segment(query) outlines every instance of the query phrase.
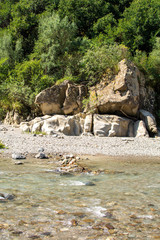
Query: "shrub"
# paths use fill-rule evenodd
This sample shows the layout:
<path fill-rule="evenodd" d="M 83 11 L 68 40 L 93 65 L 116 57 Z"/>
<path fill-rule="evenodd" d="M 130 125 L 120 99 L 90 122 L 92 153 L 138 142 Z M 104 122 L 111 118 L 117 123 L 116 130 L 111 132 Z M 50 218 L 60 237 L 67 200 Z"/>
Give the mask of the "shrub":
<path fill-rule="evenodd" d="M 117 73 L 118 69 L 118 65 L 119 61 L 123 59 L 124 55 L 123 53 L 123 49 L 119 46 L 115 44 L 111 45 L 100 45 L 100 46 L 96 44 L 91 47 L 86 53 L 83 58 L 81 62 L 81 78 L 87 81 L 91 85 L 99 81 L 102 77 L 104 73 L 108 73 L 112 75 Z"/>

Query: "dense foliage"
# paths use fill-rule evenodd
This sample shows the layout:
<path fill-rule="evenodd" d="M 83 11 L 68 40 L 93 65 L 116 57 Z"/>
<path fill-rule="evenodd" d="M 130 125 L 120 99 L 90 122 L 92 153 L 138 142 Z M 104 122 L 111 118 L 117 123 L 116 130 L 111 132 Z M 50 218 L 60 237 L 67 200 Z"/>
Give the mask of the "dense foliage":
<path fill-rule="evenodd" d="M 1 0 L 0 3 L 0 117 L 4 116 L 6 111 L 14 109 L 23 114 L 34 112 L 34 99 L 36 94 L 43 89 L 52 85 L 57 82 L 61 82 L 65 79 L 92 85 L 99 81 L 105 73 L 108 78 L 117 72 L 117 65 L 120 60 L 124 58 L 131 58 L 135 63 L 146 75 L 148 84 L 155 88 L 157 95 L 160 93 L 160 86 L 159 82 L 160 76 L 160 1 L 154 0 L 66 0 Z"/>

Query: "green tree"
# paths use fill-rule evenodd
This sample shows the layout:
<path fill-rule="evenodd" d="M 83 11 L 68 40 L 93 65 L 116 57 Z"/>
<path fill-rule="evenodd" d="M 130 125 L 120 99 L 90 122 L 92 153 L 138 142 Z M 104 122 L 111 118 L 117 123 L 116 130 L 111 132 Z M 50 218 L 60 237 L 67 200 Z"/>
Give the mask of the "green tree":
<path fill-rule="evenodd" d="M 130 48 L 133 53 L 136 49 L 137 49 L 148 52 L 150 52 L 155 42 L 156 36 L 160 36 L 160 1 L 154 0 L 134 0 L 130 6 L 130 7 L 125 10 L 123 16 L 124 18 L 120 20 L 118 29 L 117 33 L 118 37 L 118 40 L 123 42 L 124 44 Z"/>
<path fill-rule="evenodd" d="M 74 55 L 75 50 L 77 50 L 77 45 L 79 45 L 79 41 L 80 40 L 76 39 L 76 34 L 77 28 L 75 24 L 69 22 L 67 17 L 61 20 L 58 14 L 54 13 L 52 15 L 42 16 L 39 27 L 39 38 L 37 42 L 36 43 L 35 52 L 37 57 L 41 59 L 43 68 L 45 72 L 44 73 L 57 75 L 58 78 L 62 78 L 65 74 L 66 70 L 70 63 L 70 61 Z"/>
<path fill-rule="evenodd" d="M 90 28 L 94 25 L 92 24 L 98 20 L 98 18 L 102 17 L 110 12 L 110 3 L 107 2 L 103 0 L 69 0 L 71 1 L 65 0 L 60 0 L 58 12 L 63 19 L 66 16 L 68 16 L 69 20 L 75 22 L 78 28 L 79 34 L 83 36 L 86 34 L 90 36 L 91 34 L 91 30 Z"/>

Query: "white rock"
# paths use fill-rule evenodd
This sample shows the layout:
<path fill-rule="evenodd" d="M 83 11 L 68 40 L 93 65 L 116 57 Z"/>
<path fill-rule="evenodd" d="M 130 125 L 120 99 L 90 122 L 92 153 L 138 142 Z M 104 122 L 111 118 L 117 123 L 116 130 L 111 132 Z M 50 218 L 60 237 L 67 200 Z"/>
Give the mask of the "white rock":
<path fill-rule="evenodd" d="M 145 123 L 141 120 L 137 121 L 134 123 L 134 136 L 137 137 L 149 137 L 149 135 L 146 128 Z"/>
<path fill-rule="evenodd" d="M 157 130 L 156 121 L 154 116 L 149 112 L 145 110 L 141 109 L 140 110 L 140 117 L 145 123 L 147 130 L 152 133 L 157 134 L 158 131 Z"/>
<path fill-rule="evenodd" d="M 94 122 L 93 129 L 94 135 L 99 136 L 112 136 L 123 137 L 128 136 L 128 127 L 131 121 L 132 120 L 126 119 L 128 118 L 121 117 L 114 115 L 104 115 L 94 114 Z"/>
<path fill-rule="evenodd" d="M 20 129 L 24 132 L 30 132 L 31 128 L 30 130 L 30 126 L 28 122 L 21 122 L 20 127 Z"/>
<path fill-rule="evenodd" d="M 84 124 L 84 133 L 87 133 L 92 131 L 93 119 L 93 118 L 92 114 L 90 114 L 86 116 Z"/>

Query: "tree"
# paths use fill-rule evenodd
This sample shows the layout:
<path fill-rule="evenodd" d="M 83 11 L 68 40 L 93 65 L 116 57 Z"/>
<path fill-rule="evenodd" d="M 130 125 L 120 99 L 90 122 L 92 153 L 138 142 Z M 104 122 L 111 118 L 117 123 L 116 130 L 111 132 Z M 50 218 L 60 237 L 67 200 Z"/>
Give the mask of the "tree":
<path fill-rule="evenodd" d="M 36 43 L 35 51 L 37 58 L 41 58 L 43 68 L 47 74 L 57 74 L 59 78 L 62 78 L 64 75 L 70 60 L 70 55 L 74 56 L 75 47 L 76 49 L 76 44 L 78 44 L 78 42 L 76 42 L 76 34 L 77 28 L 75 24 L 69 22 L 67 17 L 61 20 L 58 14 L 54 13 L 53 14 L 49 14 L 46 16 L 42 16 L 39 27 L 39 38 L 37 42 Z"/>
<path fill-rule="evenodd" d="M 136 49 L 138 49 L 144 51 L 150 52 L 155 42 L 156 36 L 160 36 L 160 1 L 154 0 L 134 0 L 130 6 L 130 7 L 125 10 L 123 16 L 124 18 L 119 20 L 119 25 L 117 33 L 118 37 L 118 40 L 123 42 L 124 44 L 130 48 L 133 53 Z"/>
<path fill-rule="evenodd" d="M 93 25 L 98 19 L 98 18 L 102 17 L 110 12 L 110 8 L 111 4 L 107 1 L 101 0 L 69 0 L 71 1 L 65 0 L 60 0 L 58 12 L 63 19 L 66 15 L 69 19 L 69 20 L 75 22 L 78 28 L 79 34 L 83 36 L 86 35 L 91 36 L 91 28 Z"/>

